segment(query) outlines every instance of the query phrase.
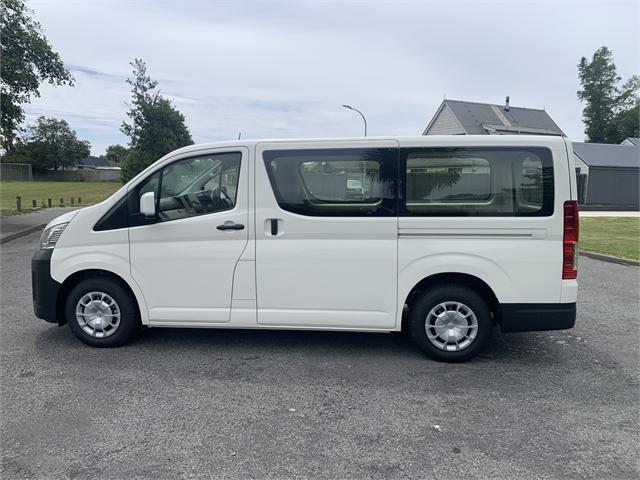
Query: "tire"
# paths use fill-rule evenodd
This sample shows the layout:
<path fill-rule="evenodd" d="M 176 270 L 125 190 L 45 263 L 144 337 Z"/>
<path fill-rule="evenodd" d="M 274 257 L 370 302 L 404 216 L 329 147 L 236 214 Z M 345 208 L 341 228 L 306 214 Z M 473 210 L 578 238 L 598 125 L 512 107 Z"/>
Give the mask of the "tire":
<path fill-rule="evenodd" d="M 478 293 L 471 289 L 461 285 L 451 284 L 435 287 L 422 293 L 411 305 L 409 315 L 408 329 L 413 342 L 428 356 L 435 360 L 445 362 L 462 362 L 472 358 L 482 351 L 490 337 L 492 322 L 489 308 L 487 304 Z"/>
<path fill-rule="evenodd" d="M 82 281 L 72 289 L 67 298 L 65 308 L 66 319 L 73 334 L 85 344 L 95 347 L 114 347 L 122 345 L 132 339 L 139 329 L 140 322 L 136 304 L 127 291 L 119 284 L 107 278 L 90 278 Z"/>

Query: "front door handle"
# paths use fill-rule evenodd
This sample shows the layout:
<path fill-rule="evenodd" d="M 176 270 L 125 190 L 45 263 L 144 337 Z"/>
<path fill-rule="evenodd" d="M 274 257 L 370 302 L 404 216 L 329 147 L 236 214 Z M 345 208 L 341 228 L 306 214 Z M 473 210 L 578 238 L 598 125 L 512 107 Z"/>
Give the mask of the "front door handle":
<path fill-rule="evenodd" d="M 231 222 L 225 222 L 225 223 L 216 227 L 219 230 L 242 230 L 246 227 L 242 224 L 239 224 Z"/>

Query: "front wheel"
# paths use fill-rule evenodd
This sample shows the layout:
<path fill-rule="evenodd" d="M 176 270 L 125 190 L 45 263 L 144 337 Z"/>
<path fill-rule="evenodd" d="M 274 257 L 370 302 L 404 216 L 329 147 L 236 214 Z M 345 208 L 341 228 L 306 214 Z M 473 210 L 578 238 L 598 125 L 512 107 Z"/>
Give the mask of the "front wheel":
<path fill-rule="evenodd" d="M 414 343 L 430 357 L 436 360 L 446 362 L 461 362 L 476 356 L 484 347 L 489 340 L 492 324 L 490 312 L 486 302 L 475 291 L 460 285 L 443 285 L 429 290 L 421 294 L 411 305 L 409 317 L 409 326 L 410 334 Z"/>
<path fill-rule="evenodd" d="M 76 337 L 86 344 L 96 347 L 113 347 L 121 345 L 130 340 L 136 332 L 139 324 L 138 316 L 134 301 L 126 290 L 117 283 L 107 278 L 91 278 L 82 281 L 72 289 L 67 298 L 65 314 L 70 328 Z"/>

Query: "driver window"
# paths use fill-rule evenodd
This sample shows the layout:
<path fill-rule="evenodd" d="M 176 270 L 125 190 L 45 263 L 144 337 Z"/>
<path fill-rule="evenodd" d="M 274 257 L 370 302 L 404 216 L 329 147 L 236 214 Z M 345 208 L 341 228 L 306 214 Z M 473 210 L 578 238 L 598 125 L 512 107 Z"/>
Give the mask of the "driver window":
<path fill-rule="evenodd" d="M 158 210 L 159 219 L 165 221 L 228 210 L 235 206 L 241 156 L 239 152 L 233 152 L 187 158 L 171 164 L 163 169 Z"/>

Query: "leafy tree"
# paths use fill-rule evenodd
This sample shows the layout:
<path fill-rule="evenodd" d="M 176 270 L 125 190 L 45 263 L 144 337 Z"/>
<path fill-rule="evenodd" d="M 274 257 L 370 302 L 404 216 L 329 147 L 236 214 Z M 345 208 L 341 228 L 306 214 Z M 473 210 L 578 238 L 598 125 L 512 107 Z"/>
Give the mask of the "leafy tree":
<path fill-rule="evenodd" d="M 636 138 L 640 137 L 640 106 L 636 106 L 625 110 L 624 110 L 618 114 L 615 121 L 617 128 L 618 138 L 623 140 L 627 138 Z"/>
<path fill-rule="evenodd" d="M 120 164 L 128 152 L 127 148 L 121 145 L 111 145 L 106 149 L 105 158 L 109 161 L 115 164 Z"/>
<path fill-rule="evenodd" d="M 7 152 L 13 148 L 24 117 L 23 104 L 28 103 L 32 96 L 39 96 L 39 87 L 42 82 L 58 85 L 72 85 L 73 78 L 65 68 L 59 55 L 52 48 L 45 37 L 40 24 L 32 18 L 32 13 L 25 5 L 24 0 L 2 0 L 0 11 L 0 30 L 2 34 L 1 50 L 2 66 L 0 73 L 0 94 L 2 98 L 1 116 L 2 146 Z"/>
<path fill-rule="evenodd" d="M 157 82 L 153 80 L 147 75 L 145 62 L 137 58 L 131 64 L 133 68 L 133 77 L 126 81 L 132 86 L 132 100 L 128 114 L 130 122 L 123 122 L 121 129 L 123 133 L 130 137 L 129 150 L 122 163 L 122 179 L 125 183 L 156 160 L 173 150 L 194 143 L 185 124 L 185 118 L 172 104 L 169 100 L 163 97 L 157 89 Z"/>
<path fill-rule="evenodd" d="M 24 140 L 17 142 L 13 150 L 3 157 L 3 161 L 15 161 L 20 159 L 24 162 L 32 164 L 33 171 L 43 171 L 73 165 L 90 154 L 90 142 L 77 139 L 76 132 L 71 129 L 66 121 L 52 118 L 39 117 L 35 125 L 30 128 Z"/>
<path fill-rule="evenodd" d="M 582 57 L 578 66 L 579 76 L 582 88 L 577 93 L 579 99 L 587 104 L 582 113 L 586 127 L 585 132 L 589 142 L 610 143 L 620 143 L 625 137 L 622 132 L 629 130 L 629 122 L 633 123 L 633 110 L 638 104 L 638 92 L 640 85 L 640 78 L 634 76 L 621 87 L 617 86 L 622 78 L 618 75 L 611 51 L 603 46 L 596 51 L 590 62 L 586 57 Z M 619 125 L 621 121 L 623 126 Z"/>

